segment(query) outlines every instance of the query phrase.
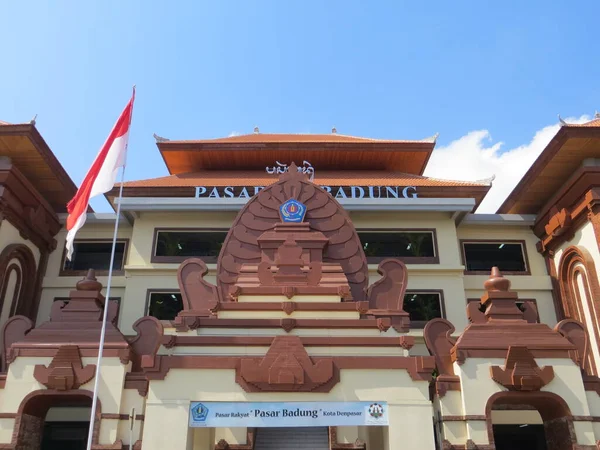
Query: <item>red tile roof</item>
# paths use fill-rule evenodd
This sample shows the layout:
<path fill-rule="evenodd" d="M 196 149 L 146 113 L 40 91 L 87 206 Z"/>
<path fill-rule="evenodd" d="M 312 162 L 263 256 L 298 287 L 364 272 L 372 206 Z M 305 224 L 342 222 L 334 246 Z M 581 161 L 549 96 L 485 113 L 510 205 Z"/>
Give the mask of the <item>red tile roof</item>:
<path fill-rule="evenodd" d="M 315 174 L 314 184 L 333 186 L 350 186 L 354 185 L 367 186 L 392 185 L 396 186 L 409 185 L 413 186 L 466 187 L 490 186 L 485 182 L 476 182 L 445 180 L 397 172 L 375 171 L 321 171 Z M 258 171 L 225 171 L 215 170 L 175 175 L 143 180 L 125 182 L 124 187 L 131 188 L 215 186 L 262 186 L 272 184 L 278 180 L 277 176 Z"/>
<path fill-rule="evenodd" d="M 169 144 L 178 143 L 211 144 L 222 143 L 240 144 L 247 143 L 391 143 L 414 142 L 424 142 L 433 141 L 433 138 L 426 140 L 391 140 L 375 139 L 343 135 L 335 133 L 329 134 L 274 134 L 254 133 L 243 135 L 212 139 L 198 140 L 170 140 L 165 142 Z"/>
<path fill-rule="evenodd" d="M 569 124 L 566 126 L 573 127 L 600 127 L 600 117 L 595 117 L 594 119 L 588 122 L 580 124 Z"/>

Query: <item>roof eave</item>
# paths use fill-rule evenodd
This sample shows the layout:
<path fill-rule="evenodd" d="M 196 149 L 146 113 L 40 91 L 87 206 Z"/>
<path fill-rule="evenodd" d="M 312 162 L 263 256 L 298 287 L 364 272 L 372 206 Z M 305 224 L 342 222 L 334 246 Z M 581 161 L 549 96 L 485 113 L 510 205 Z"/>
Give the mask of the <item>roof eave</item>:
<path fill-rule="evenodd" d="M 583 127 L 563 125 L 540 154 L 536 160 L 497 210 L 497 214 L 509 214 L 521 195 L 530 185 L 543 171 L 557 154 L 568 139 L 576 137 L 600 137 L 600 127 Z"/>

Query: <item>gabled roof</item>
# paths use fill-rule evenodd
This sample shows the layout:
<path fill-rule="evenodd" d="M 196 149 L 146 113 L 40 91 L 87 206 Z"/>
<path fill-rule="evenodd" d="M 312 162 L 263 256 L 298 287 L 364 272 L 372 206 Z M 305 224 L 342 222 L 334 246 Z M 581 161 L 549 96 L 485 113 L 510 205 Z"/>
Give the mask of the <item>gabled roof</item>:
<path fill-rule="evenodd" d="M 585 159 L 600 158 L 600 117 L 595 117 L 594 120 L 581 124 L 564 124 L 523 177 L 498 210 L 498 214 L 538 214 L 547 203 L 581 165 Z"/>
<path fill-rule="evenodd" d="M 306 160 L 317 170 L 378 170 L 399 171 L 418 175 L 422 174 L 435 145 L 435 138 L 420 140 L 383 140 L 341 135 L 336 133 L 328 134 L 271 134 L 255 133 L 246 135 L 204 140 L 184 140 L 172 141 L 157 137 L 157 145 L 166 164 L 170 174 L 183 174 L 205 170 L 262 170 L 279 162 L 286 164 L 294 162 L 300 166 Z"/>
<path fill-rule="evenodd" d="M 9 157 L 13 163 L 25 176 L 57 213 L 66 212 L 66 204 L 76 193 L 77 187 L 62 166 L 36 128 L 34 124 L 10 124 L 3 122 L 0 126 L 0 156 Z"/>

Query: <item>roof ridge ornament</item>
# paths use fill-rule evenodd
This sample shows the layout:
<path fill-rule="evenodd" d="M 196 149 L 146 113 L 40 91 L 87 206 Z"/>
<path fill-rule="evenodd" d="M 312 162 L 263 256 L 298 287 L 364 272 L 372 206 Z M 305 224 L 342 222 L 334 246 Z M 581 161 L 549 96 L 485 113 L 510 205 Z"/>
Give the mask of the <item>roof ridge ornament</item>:
<path fill-rule="evenodd" d="M 36 125 L 36 121 L 38 114 L 35 114 L 33 118 L 31 119 L 29 123 L 34 126 Z"/>
<path fill-rule="evenodd" d="M 496 176 L 494 173 L 492 176 L 487 178 L 477 180 L 474 182 L 479 183 L 486 184 L 491 186 L 493 182 L 496 178 Z"/>
<path fill-rule="evenodd" d="M 558 114 L 558 118 L 561 126 L 569 125 L 568 123 L 561 118 L 560 114 Z"/>
<path fill-rule="evenodd" d="M 594 114 L 594 119 L 600 119 L 600 112 L 599 112 L 596 110 Z"/>
<path fill-rule="evenodd" d="M 156 143 L 167 142 L 170 140 L 166 138 L 160 136 L 155 133 L 153 133 L 153 136 L 156 142 Z"/>
<path fill-rule="evenodd" d="M 253 132 L 254 134 L 258 134 L 260 133 L 259 128 L 258 126 L 255 126 Z"/>
<path fill-rule="evenodd" d="M 437 133 L 436 133 L 432 136 L 421 140 L 421 142 L 434 143 L 434 144 L 436 143 L 439 136 L 439 132 Z"/>

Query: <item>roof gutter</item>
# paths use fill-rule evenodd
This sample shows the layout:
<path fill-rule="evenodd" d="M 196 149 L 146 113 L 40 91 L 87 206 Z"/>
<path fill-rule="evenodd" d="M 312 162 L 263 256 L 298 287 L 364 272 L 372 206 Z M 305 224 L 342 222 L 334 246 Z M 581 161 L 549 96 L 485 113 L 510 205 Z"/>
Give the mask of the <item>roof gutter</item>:
<path fill-rule="evenodd" d="M 409 199 L 405 198 L 393 199 L 336 199 L 347 211 L 395 211 L 414 212 L 418 211 L 429 212 L 446 212 L 453 213 L 453 217 L 458 224 L 466 215 L 474 210 L 476 203 L 475 199 L 467 198 L 423 198 Z M 196 211 L 228 211 L 239 212 L 249 199 L 232 198 L 224 199 L 177 197 L 166 198 L 148 197 L 124 197 L 120 199 L 115 199 L 115 204 L 120 201 L 121 211 L 125 214 L 134 216 L 140 212 L 173 212 Z"/>

